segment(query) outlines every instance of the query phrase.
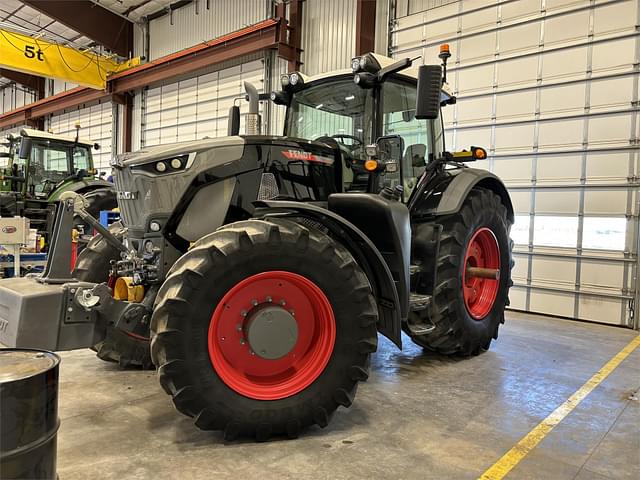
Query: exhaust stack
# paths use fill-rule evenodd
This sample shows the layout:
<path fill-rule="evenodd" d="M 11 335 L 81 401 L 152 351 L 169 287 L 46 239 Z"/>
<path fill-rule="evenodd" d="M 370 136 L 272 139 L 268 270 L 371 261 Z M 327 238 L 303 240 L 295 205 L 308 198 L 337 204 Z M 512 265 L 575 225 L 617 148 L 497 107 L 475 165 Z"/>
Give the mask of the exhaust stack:
<path fill-rule="evenodd" d="M 245 128 L 247 135 L 260 135 L 261 131 L 261 120 L 259 112 L 259 95 L 257 89 L 250 82 L 244 82 L 244 86 L 246 93 L 246 97 L 249 102 L 249 111 L 245 118 L 246 127 Z"/>

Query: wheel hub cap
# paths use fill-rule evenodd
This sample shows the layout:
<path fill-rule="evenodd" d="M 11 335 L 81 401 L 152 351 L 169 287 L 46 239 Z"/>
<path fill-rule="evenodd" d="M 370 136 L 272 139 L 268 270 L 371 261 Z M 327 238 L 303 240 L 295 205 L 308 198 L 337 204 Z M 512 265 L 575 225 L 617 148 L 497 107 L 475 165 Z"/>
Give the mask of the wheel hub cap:
<path fill-rule="evenodd" d="M 222 298 L 212 314 L 208 332 L 208 348 L 211 364 L 217 375 L 229 388 L 246 397 L 261 400 L 275 400 L 285 398 L 304 390 L 322 374 L 332 355 L 336 337 L 336 322 L 330 302 L 322 290 L 308 278 L 295 273 L 284 271 L 268 271 L 247 277 L 232 287 Z"/>
<path fill-rule="evenodd" d="M 289 312 L 283 308 L 275 306 L 268 306 L 259 309 L 249 316 L 246 329 L 246 334 L 250 347 L 255 354 L 264 359 L 274 360 L 289 354 L 296 344 L 298 337 L 298 327 L 294 316 Z"/>
<path fill-rule="evenodd" d="M 466 308 L 471 317 L 479 321 L 485 318 L 491 311 L 496 299 L 500 284 L 499 277 L 494 279 L 470 275 L 468 271 L 469 267 L 476 267 L 483 269 L 500 270 L 500 252 L 498 243 L 494 233 L 488 228 L 484 227 L 476 230 L 469 243 L 465 255 L 463 273 L 463 295 Z"/>

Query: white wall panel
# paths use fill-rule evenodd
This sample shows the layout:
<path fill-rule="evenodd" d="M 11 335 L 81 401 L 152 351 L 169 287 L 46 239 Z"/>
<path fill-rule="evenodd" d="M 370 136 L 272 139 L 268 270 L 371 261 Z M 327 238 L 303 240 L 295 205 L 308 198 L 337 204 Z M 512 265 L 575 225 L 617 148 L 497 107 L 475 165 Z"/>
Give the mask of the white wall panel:
<path fill-rule="evenodd" d="M 199 1 L 190 4 L 149 22 L 149 56 L 151 61 L 161 57 L 240 29 L 259 22 L 271 16 L 268 10 L 269 3 L 265 0 L 210 0 L 209 2 Z"/>
<path fill-rule="evenodd" d="M 148 89 L 144 95 L 146 99 L 142 111 L 142 136 L 141 145 L 145 146 L 178 142 L 226 135 L 228 113 L 235 100 L 243 96 L 245 80 L 254 84 L 259 91 L 264 90 L 264 61 L 254 56 L 237 65 L 227 66 L 222 69 L 177 82 L 169 83 Z M 238 103 L 241 107 L 241 131 L 244 131 L 244 116 L 249 105 L 244 100 Z"/>
<path fill-rule="evenodd" d="M 458 103 L 443 114 L 448 145 L 456 150 L 479 144 L 488 148 L 489 159 L 474 166 L 489 168 L 504 180 L 510 190 L 517 218 L 511 232 L 516 244 L 514 279 L 511 302 L 514 308 L 632 326 L 629 300 L 638 295 L 633 279 L 638 277 L 638 226 L 640 159 L 639 75 L 637 71 L 640 53 L 636 28 L 640 12 L 638 0 L 595 2 L 587 0 L 526 0 L 510 1 L 462 0 L 453 4 L 416 11 L 411 0 L 400 0 L 391 32 L 391 51 L 397 58 L 422 54 L 425 63 L 435 63 L 439 43 L 450 43 L 452 50 L 448 78 L 457 95 Z"/>
<path fill-rule="evenodd" d="M 301 69 L 304 73 L 311 75 L 350 67 L 350 60 L 355 54 L 356 6 L 356 0 L 306 0 L 302 8 L 302 37 L 301 41 L 303 50 L 301 58 L 303 65 Z"/>

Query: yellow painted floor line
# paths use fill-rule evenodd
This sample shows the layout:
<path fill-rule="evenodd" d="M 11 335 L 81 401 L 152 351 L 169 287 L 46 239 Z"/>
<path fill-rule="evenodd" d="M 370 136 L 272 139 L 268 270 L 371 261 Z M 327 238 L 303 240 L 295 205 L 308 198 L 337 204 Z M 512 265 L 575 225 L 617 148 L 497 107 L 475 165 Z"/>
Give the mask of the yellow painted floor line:
<path fill-rule="evenodd" d="M 596 373 L 561 405 L 533 429 L 502 457 L 479 477 L 480 480 L 498 480 L 503 478 L 534 448 L 538 445 L 553 428 L 557 425 L 588 395 L 640 345 L 640 335 L 638 335 Z"/>

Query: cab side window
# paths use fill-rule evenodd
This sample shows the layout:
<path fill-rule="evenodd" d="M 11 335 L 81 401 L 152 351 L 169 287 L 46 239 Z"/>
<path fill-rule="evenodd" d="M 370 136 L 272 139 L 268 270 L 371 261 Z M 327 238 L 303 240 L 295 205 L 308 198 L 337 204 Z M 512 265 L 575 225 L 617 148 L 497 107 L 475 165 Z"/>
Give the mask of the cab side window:
<path fill-rule="evenodd" d="M 415 118 L 416 93 L 416 87 L 396 81 L 388 81 L 383 84 L 382 94 L 383 112 L 383 135 L 398 135 L 404 140 L 404 150 L 399 171 L 394 174 L 389 175 L 388 183 L 392 185 L 401 183 L 404 188 L 405 201 L 409 197 L 419 178 L 424 173 L 429 156 L 429 144 L 431 123 L 425 120 L 419 120 Z"/>

